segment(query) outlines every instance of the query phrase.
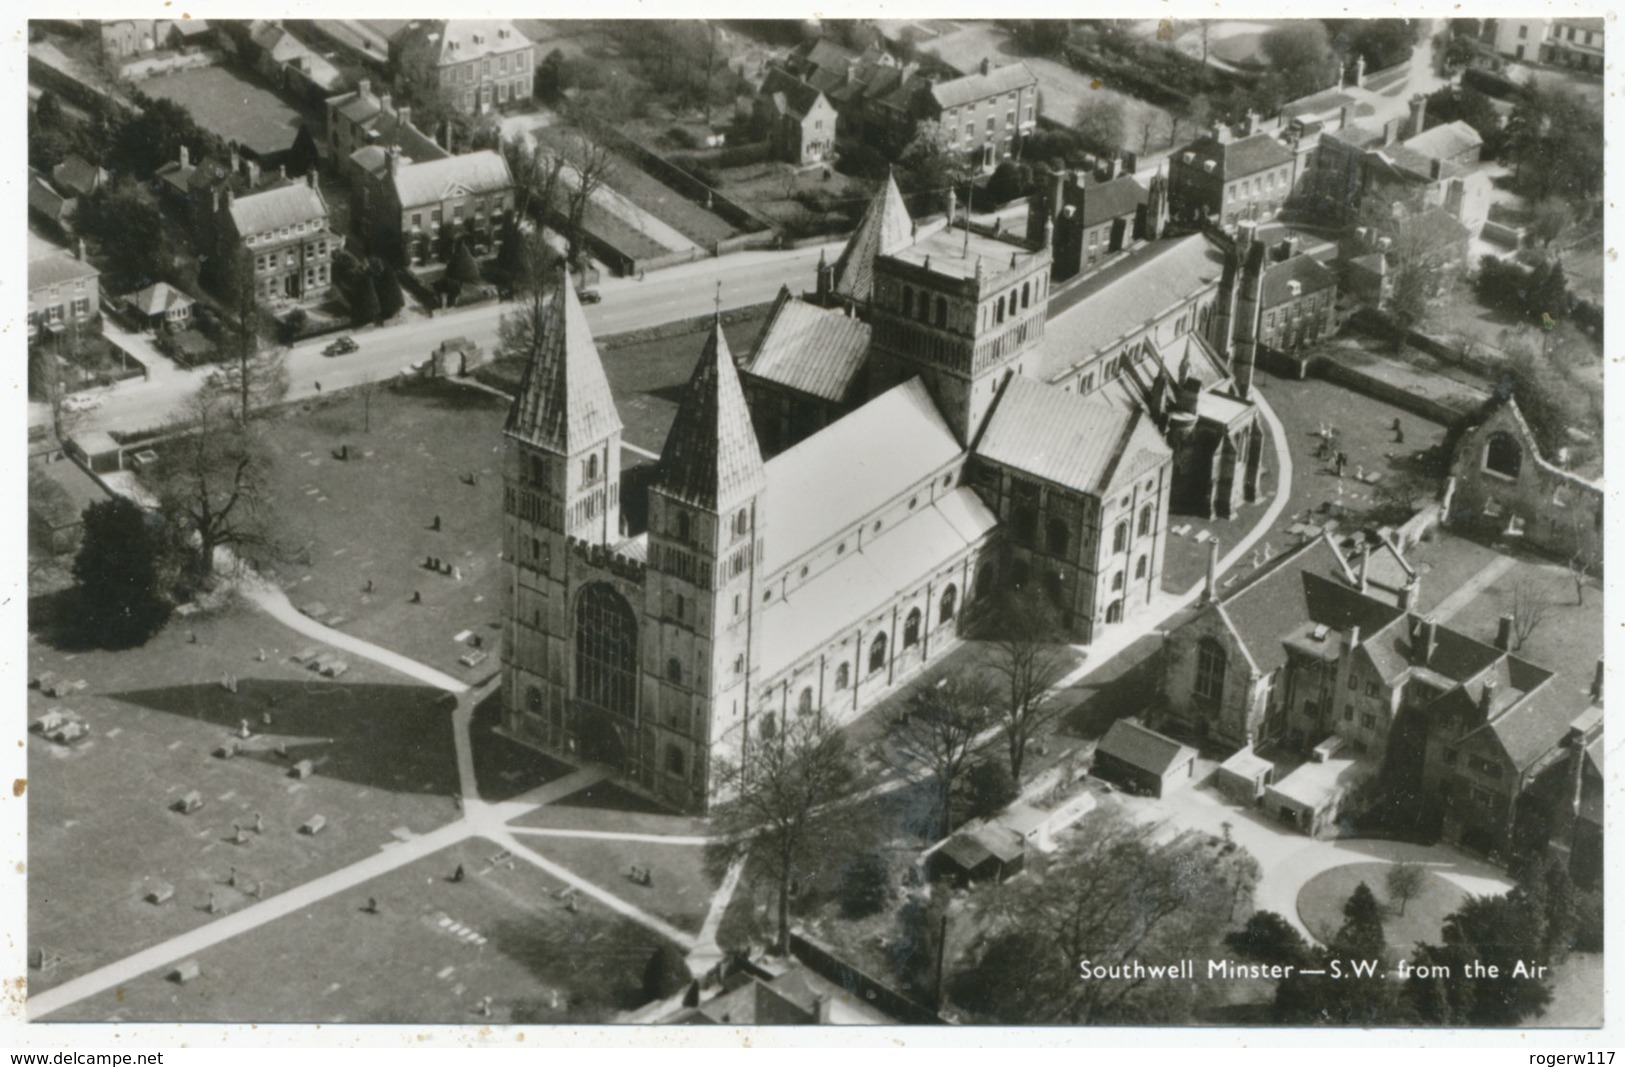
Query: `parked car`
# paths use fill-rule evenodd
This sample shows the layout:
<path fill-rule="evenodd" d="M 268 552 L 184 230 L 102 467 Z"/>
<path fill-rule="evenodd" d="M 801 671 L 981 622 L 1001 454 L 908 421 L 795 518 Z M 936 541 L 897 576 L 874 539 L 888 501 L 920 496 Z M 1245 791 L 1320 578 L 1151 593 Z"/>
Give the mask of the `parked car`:
<path fill-rule="evenodd" d="M 90 411 L 100 406 L 103 397 L 81 393 L 69 395 L 63 402 L 64 409 L 74 412 Z"/>
<path fill-rule="evenodd" d="M 324 355 L 331 357 L 343 355 L 357 351 L 360 345 L 352 338 L 348 336 L 343 336 L 330 343 L 324 350 Z"/>
<path fill-rule="evenodd" d="M 601 302 L 602 296 L 597 290 L 587 289 L 578 292 L 578 297 L 581 303 L 585 305 L 596 304 Z"/>

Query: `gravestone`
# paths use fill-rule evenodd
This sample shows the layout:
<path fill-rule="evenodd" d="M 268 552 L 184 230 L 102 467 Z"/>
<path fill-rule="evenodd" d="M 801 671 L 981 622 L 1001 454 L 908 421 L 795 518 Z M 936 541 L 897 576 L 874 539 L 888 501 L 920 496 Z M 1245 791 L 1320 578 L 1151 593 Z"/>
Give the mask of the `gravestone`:
<path fill-rule="evenodd" d="M 200 792 L 192 789 L 172 804 L 173 809 L 183 814 L 190 814 L 198 810 L 203 806 L 204 802 Z"/>
<path fill-rule="evenodd" d="M 297 761 L 290 770 L 290 776 L 299 779 L 305 779 L 311 777 L 314 772 L 314 765 L 312 760 L 307 758 Z"/>
<path fill-rule="evenodd" d="M 301 827 L 301 832 L 309 836 L 314 836 L 321 832 L 327 822 L 326 817 L 320 814 L 317 814 L 310 817 Z"/>
<path fill-rule="evenodd" d="M 179 984 L 186 984 L 202 976 L 199 962 L 195 959 L 191 959 L 180 964 L 170 972 L 169 979 Z"/>
<path fill-rule="evenodd" d="M 146 898 L 152 905 L 162 905 L 173 899 L 174 893 L 173 885 L 163 883 L 156 886 L 147 894 Z"/>

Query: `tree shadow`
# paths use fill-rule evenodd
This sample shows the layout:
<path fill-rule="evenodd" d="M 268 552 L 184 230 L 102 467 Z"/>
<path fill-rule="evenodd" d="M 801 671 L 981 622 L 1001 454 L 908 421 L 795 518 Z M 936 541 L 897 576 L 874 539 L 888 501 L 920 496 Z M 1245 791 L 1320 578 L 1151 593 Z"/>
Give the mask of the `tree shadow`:
<path fill-rule="evenodd" d="M 1076 702 L 1060 721 L 1061 732 L 1088 740 L 1099 740 L 1117 720 L 1140 712 L 1153 702 L 1159 689 L 1161 665 L 1160 642 L 1153 638 L 1141 659 L 1128 668 L 1113 676 L 1102 670 L 1094 671 L 1082 681 L 1053 699 L 1069 699 Z M 1132 655 L 1136 648 L 1132 646 L 1121 655 Z"/>
<path fill-rule="evenodd" d="M 460 792 L 451 715 L 455 699 L 431 687 L 330 681 L 313 675 L 306 680 L 237 679 L 235 694 L 216 681 L 113 693 L 109 698 L 218 726 L 222 733 L 211 754 L 236 743 L 238 758 L 282 768 L 291 776 L 297 763 L 309 759 L 315 774 L 400 794 L 451 795 Z M 239 736 L 246 720 L 250 737 Z"/>
<path fill-rule="evenodd" d="M 469 731 L 472 760 L 480 798 L 491 803 L 506 801 L 568 774 L 574 769 L 532 747 L 497 732 L 502 720 L 502 694 L 499 687 L 473 708 Z"/>
<path fill-rule="evenodd" d="M 505 955 L 528 970 L 549 989 L 549 997 L 515 1005 L 512 1022 L 585 1024 L 611 1021 L 616 1013 L 636 1008 L 647 1002 L 643 987 L 643 972 L 662 942 L 659 936 L 626 919 L 591 914 L 592 904 L 572 913 L 563 899 L 547 897 L 537 905 L 545 913 L 499 920 L 490 927 L 489 940 Z"/>
<path fill-rule="evenodd" d="M 110 630 L 98 627 L 90 622 L 84 601 L 86 592 L 76 585 L 33 595 L 28 600 L 27 628 L 45 646 L 59 652 L 74 653 L 102 650 L 117 651 L 141 647 L 163 630 L 163 625 L 156 626 L 151 634 L 138 638 L 120 637 Z"/>

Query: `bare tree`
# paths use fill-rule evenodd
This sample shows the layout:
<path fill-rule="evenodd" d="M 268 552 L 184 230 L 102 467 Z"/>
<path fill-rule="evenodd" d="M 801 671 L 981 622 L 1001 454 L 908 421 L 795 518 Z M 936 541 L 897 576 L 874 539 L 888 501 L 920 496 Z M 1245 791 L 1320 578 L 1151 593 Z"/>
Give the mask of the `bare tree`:
<path fill-rule="evenodd" d="M 1419 895 L 1426 881 L 1427 875 L 1425 868 L 1414 862 L 1399 862 L 1391 865 L 1386 872 L 1386 887 L 1390 900 L 1397 900 L 1399 905 L 1399 915 L 1404 916 L 1409 900 Z"/>
<path fill-rule="evenodd" d="M 252 263 L 246 254 L 234 253 L 225 268 L 229 273 L 226 286 L 227 304 L 225 319 L 226 342 L 230 361 L 209 379 L 208 387 L 236 397 L 238 419 L 247 422 L 254 407 L 274 404 L 287 394 L 289 383 L 283 348 L 269 341 L 270 317 L 258 301 Z"/>
<path fill-rule="evenodd" d="M 885 758 L 904 774 L 928 773 L 935 782 L 938 796 L 938 835 L 946 835 L 952 828 L 951 802 L 956 781 L 968 767 L 980 734 L 997 721 L 993 706 L 997 695 L 986 680 L 971 671 L 961 670 L 942 678 L 936 685 L 923 687 L 910 696 L 903 711 L 888 724 Z"/>
<path fill-rule="evenodd" d="M 985 607 L 974 622 L 987 648 L 987 662 L 1002 689 L 997 716 L 1006 741 L 1011 777 L 1019 789 L 1027 748 L 1062 711 L 1055 703 L 1043 703 L 1048 691 L 1062 678 L 1071 660 L 1058 616 L 1052 604 L 1030 588 L 1002 594 Z"/>
<path fill-rule="evenodd" d="M 1590 581 L 1598 573 L 1600 561 L 1594 542 L 1589 539 L 1583 527 L 1584 520 L 1578 515 L 1571 514 L 1570 519 L 1574 549 L 1567 558 L 1566 566 L 1575 591 L 1575 606 L 1584 606 L 1586 588 Z"/>
<path fill-rule="evenodd" d="M 566 235 L 569 245 L 569 259 L 572 264 L 580 265 L 582 254 L 583 224 L 587 207 L 595 193 L 605 185 L 616 169 L 616 157 L 608 147 L 585 131 L 578 131 L 573 138 L 573 148 L 567 153 L 569 167 L 574 173 L 575 179 L 569 192 Z"/>
<path fill-rule="evenodd" d="M 1520 650 L 1549 615 L 1552 605 L 1547 587 L 1532 574 L 1526 572 L 1513 581 L 1510 586 L 1512 598 L 1511 611 L 1513 622 L 1514 651 Z"/>
<path fill-rule="evenodd" d="M 270 459 L 251 422 L 236 418 L 227 395 L 204 387 L 195 394 L 177 416 L 177 439 L 161 452 L 154 485 L 161 509 L 173 528 L 186 538 L 192 557 L 193 578 L 206 584 L 214 574 L 217 548 L 242 549 L 269 546 L 268 513 L 261 505 Z"/>
<path fill-rule="evenodd" d="M 825 827 L 851 821 L 849 812 L 831 813 L 828 806 L 845 795 L 854 776 L 854 766 L 843 737 L 820 712 L 794 716 L 775 728 L 770 713 L 759 721 L 755 736 L 743 738 L 738 757 L 717 759 L 712 775 L 721 793 L 729 798 L 718 809 L 713 821 L 722 834 L 732 836 L 766 852 L 777 897 L 777 950 L 788 952 L 790 887 L 798 864 L 815 863 L 812 845 L 827 845 Z"/>

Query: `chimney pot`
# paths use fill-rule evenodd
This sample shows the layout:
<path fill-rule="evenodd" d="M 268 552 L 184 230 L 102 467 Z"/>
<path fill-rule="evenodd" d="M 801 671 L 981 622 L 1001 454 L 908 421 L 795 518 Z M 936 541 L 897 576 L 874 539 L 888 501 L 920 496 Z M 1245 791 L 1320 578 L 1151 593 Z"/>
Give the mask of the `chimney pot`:
<path fill-rule="evenodd" d="M 1590 693 L 1591 698 L 1594 703 L 1601 704 L 1603 699 L 1604 679 L 1604 659 L 1600 656 L 1597 661 Z"/>
<path fill-rule="evenodd" d="M 1496 689 L 1496 682 L 1494 678 L 1486 678 L 1483 683 L 1479 703 L 1479 710 L 1482 716 L 1487 719 L 1492 708 Z"/>
<path fill-rule="evenodd" d="M 1495 641 L 1495 647 L 1504 652 L 1510 651 L 1512 640 L 1514 624 L 1514 617 L 1510 614 L 1504 614 L 1499 617 L 1497 635 Z"/>
<path fill-rule="evenodd" d="M 371 81 L 367 77 L 359 80 L 357 89 L 358 97 L 362 99 L 371 99 Z"/>
<path fill-rule="evenodd" d="M 180 167 L 184 170 L 190 166 L 189 151 L 187 145 L 180 145 L 178 154 Z"/>
<path fill-rule="evenodd" d="M 1419 621 L 1416 645 L 1420 661 L 1423 665 L 1429 664 L 1434 657 L 1437 644 L 1436 621 L 1430 616 Z"/>

